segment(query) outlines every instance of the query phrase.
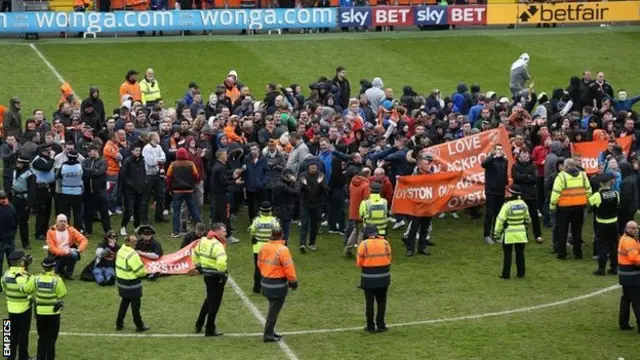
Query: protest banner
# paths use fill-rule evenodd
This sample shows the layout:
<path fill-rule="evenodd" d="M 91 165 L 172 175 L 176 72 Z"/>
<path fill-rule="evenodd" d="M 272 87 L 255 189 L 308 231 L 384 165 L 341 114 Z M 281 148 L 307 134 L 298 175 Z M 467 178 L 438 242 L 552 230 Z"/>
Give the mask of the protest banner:
<path fill-rule="evenodd" d="M 608 141 L 592 141 L 590 142 L 581 142 L 572 144 L 572 154 L 577 155 L 578 154 L 582 156 L 582 166 L 587 174 L 590 175 L 594 174 L 598 172 L 598 158 L 601 152 L 607 150 L 608 145 Z M 624 153 L 628 156 L 631 150 L 631 147 L 633 140 L 631 136 L 621 137 L 616 139 L 617 143 L 621 146 Z"/>
<path fill-rule="evenodd" d="M 452 172 L 423 175 L 403 176 L 397 178 L 396 187 L 392 204 L 392 212 L 395 214 L 401 214 L 415 216 L 433 216 L 438 214 L 445 206 L 453 194 L 455 188 L 455 184 L 462 175 L 462 171 Z"/>
<path fill-rule="evenodd" d="M 195 269 L 191 259 L 191 253 L 199 241 L 195 241 L 173 253 L 163 255 L 163 256 L 156 260 L 147 259 L 141 256 L 141 259 L 145 266 L 149 274 L 154 273 L 159 273 L 163 275 L 183 275 L 188 274 Z"/>

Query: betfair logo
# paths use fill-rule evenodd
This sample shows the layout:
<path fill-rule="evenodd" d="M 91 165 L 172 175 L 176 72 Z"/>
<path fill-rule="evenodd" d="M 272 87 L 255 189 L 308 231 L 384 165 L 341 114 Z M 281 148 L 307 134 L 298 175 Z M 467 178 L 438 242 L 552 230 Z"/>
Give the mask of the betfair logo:
<path fill-rule="evenodd" d="M 546 5 L 530 5 L 520 14 L 519 18 L 522 23 L 532 22 L 539 23 L 575 23 L 595 21 L 606 21 L 607 14 L 611 10 L 607 7 L 602 6 L 598 3 L 588 3 L 586 4 L 568 4 Z"/>

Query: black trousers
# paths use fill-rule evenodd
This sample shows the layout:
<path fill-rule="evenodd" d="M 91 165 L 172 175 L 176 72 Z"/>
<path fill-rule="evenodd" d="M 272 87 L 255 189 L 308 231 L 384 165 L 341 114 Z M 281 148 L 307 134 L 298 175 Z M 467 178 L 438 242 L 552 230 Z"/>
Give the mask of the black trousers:
<path fill-rule="evenodd" d="M 142 208 L 144 200 L 143 201 L 144 195 L 128 189 L 124 191 L 124 211 L 121 222 L 121 227 L 126 227 L 128 224 L 132 215 L 134 219 L 134 229 L 141 225 Z"/>
<path fill-rule="evenodd" d="M 518 277 L 525 277 L 525 259 L 524 255 L 525 243 L 505 244 L 503 242 L 503 261 L 502 278 L 510 278 L 512 261 L 512 253 L 515 246 L 515 253 L 517 272 Z"/>
<path fill-rule="evenodd" d="M 256 192 L 246 191 L 246 198 L 248 210 L 249 222 L 253 221 L 254 218 L 258 215 L 258 211 L 263 198 L 263 192 Z"/>
<path fill-rule="evenodd" d="M 575 257 L 580 258 L 582 257 L 582 231 L 584 220 L 584 206 L 569 206 L 567 207 L 558 207 L 556 211 L 556 220 L 555 225 L 557 228 L 557 237 L 558 241 L 557 248 L 559 256 L 566 256 L 567 252 L 566 244 L 569 227 L 571 223 L 571 230 L 573 245 L 573 253 Z"/>
<path fill-rule="evenodd" d="M 313 208 L 301 205 L 300 208 L 300 216 L 301 226 L 299 234 L 300 236 L 300 246 L 307 245 L 307 237 L 308 239 L 308 245 L 315 245 L 321 222 L 321 217 L 322 208 Z"/>
<path fill-rule="evenodd" d="M 156 205 L 155 206 L 155 216 L 154 218 L 156 222 L 163 220 L 163 212 L 165 205 L 165 179 L 159 175 L 146 175 L 146 184 L 143 204 L 142 205 L 142 217 L 141 219 L 144 224 L 149 224 L 149 205 L 150 205 L 153 194 Z"/>
<path fill-rule="evenodd" d="M 230 211 L 230 204 L 229 199 L 227 194 L 221 194 L 215 193 L 213 201 L 214 209 L 213 213 L 212 222 L 220 222 L 224 224 L 227 230 L 227 236 L 231 236 Z"/>
<path fill-rule="evenodd" d="M 56 215 L 61 214 L 67 215 L 68 223 L 71 223 L 71 213 L 73 210 L 73 226 L 78 230 L 82 229 L 82 223 L 83 217 L 82 213 L 83 199 L 83 195 L 70 195 L 58 193 L 56 200 Z"/>
<path fill-rule="evenodd" d="M 227 276 L 204 276 L 204 279 L 206 291 L 206 297 L 203 303 L 195 326 L 199 329 L 202 328 L 206 319 L 205 334 L 211 334 L 215 332 L 216 328 L 215 321 L 220 307 L 224 292 L 224 290 L 227 280 Z"/>
<path fill-rule="evenodd" d="M 598 241 L 598 267 L 603 270 L 606 268 L 607 260 L 609 258 L 610 269 L 615 270 L 617 269 L 618 242 L 618 223 L 604 224 L 596 222 L 596 234 Z"/>
<path fill-rule="evenodd" d="M 493 232 L 494 227 L 496 218 L 499 213 L 502 206 L 505 200 L 504 196 L 492 195 L 486 195 L 486 200 L 485 209 L 486 207 L 484 226 L 483 237 L 491 236 Z"/>
<path fill-rule="evenodd" d="M 530 215 L 534 238 L 537 238 L 542 236 L 540 221 L 538 214 L 538 209 L 539 209 L 537 200 L 530 200 L 525 202 L 528 208 L 529 215 Z"/>
<path fill-rule="evenodd" d="M 630 308 L 632 308 L 638 325 L 640 328 L 640 287 L 636 287 L 622 286 L 622 296 L 620 301 L 619 320 L 619 326 L 624 327 L 628 324 L 630 324 Z"/>
<path fill-rule="evenodd" d="M 431 225 L 432 219 L 431 217 L 412 217 L 411 220 L 410 225 L 407 236 L 403 240 L 408 251 L 415 251 L 415 240 L 416 236 L 419 230 L 418 247 L 418 251 L 424 251 L 426 247 L 426 240 L 428 232 L 429 226 Z"/>
<path fill-rule="evenodd" d="M 137 328 L 141 328 L 144 325 L 140 314 L 141 302 L 141 297 L 136 297 L 132 298 L 126 297 L 122 297 L 120 304 L 116 321 L 116 326 L 123 326 L 125 317 L 128 309 L 130 304 L 131 305 L 133 320 Z"/>
<path fill-rule="evenodd" d="M 85 234 L 93 234 L 93 220 L 97 212 L 100 214 L 100 218 L 104 233 L 108 232 L 111 228 L 110 219 L 108 211 L 108 203 L 105 191 L 100 193 L 84 193 L 84 200 L 85 207 L 84 216 Z"/>
<path fill-rule="evenodd" d="M 18 217 L 19 231 L 22 247 L 24 248 L 30 245 L 28 224 L 30 213 L 30 209 L 27 208 L 27 201 L 22 197 L 13 197 L 12 201 Z"/>
<path fill-rule="evenodd" d="M 375 325 L 380 329 L 386 327 L 385 319 L 388 286 L 383 288 L 369 289 L 364 289 L 366 308 L 366 313 L 367 329 L 375 329 Z M 377 304 L 377 313 L 375 317 L 375 324 L 374 322 L 374 300 Z"/>
<path fill-rule="evenodd" d="M 42 185 L 38 185 L 36 189 L 36 197 L 35 201 L 36 211 L 35 234 L 36 238 L 41 237 L 45 237 L 49 227 L 49 221 L 52 208 L 52 195 L 51 190 L 49 186 Z"/>
<path fill-rule="evenodd" d="M 260 293 L 261 289 L 261 275 L 260 271 L 258 267 L 258 254 L 254 253 L 253 255 L 254 263 L 253 285 L 253 292 L 256 293 Z"/>
<path fill-rule="evenodd" d="M 59 332 L 60 326 L 60 314 L 55 315 L 36 315 L 36 321 L 38 336 L 37 359 L 40 360 L 55 360 L 55 346 Z"/>
<path fill-rule="evenodd" d="M 275 328 L 278 316 L 284 304 L 286 297 L 275 297 L 273 298 L 268 298 L 269 302 L 269 306 L 264 329 L 264 337 L 273 337 L 275 334 Z"/>
<path fill-rule="evenodd" d="M 28 310 L 22 313 L 14 314 L 16 313 L 9 313 L 9 318 L 11 321 L 10 353 L 11 353 L 8 359 L 13 360 L 17 359 L 20 360 L 29 360 L 30 358 L 28 354 L 29 337 L 32 315 L 32 310 L 30 307 Z"/>
<path fill-rule="evenodd" d="M 11 192 L 13 180 L 13 178 L 12 176 L 6 177 L 8 176 L 3 176 L 3 189 L 7 194 L 10 198 L 11 194 Z"/>

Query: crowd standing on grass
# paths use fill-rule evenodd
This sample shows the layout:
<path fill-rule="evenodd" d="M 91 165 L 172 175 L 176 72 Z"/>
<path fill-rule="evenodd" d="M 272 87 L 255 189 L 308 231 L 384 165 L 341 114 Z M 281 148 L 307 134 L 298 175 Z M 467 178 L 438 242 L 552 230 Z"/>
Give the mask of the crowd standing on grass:
<path fill-rule="evenodd" d="M 153 238 L 153 224 L 172 221 L 171 238 L 184 237 L 183 246 L 202 238 L 211 226 L 220 245 L 236 244 L 237 217 L 248 216 L 255 262 L 254 293 L 264 291 L 265 275 L 259 250 L 271 240 L 282 240 L 287 248 L 297 248 L 303 254 L 320 250 L 316 242 L 321 226 L 344 237 L 344 251 L 348 257 L 364 238 L 386 237 L 387 222 L 395 229 L 407 228 L 403 236 L 407 256 L 429 255 L 438 226 L 431 217 L 413 217 L 389 213 L 397 177 L 434 172 L 429 147 L 498 128 L 508 130 L 511 146 L 496 145 L 481 165 L 485 170 L 484 234 L 477 237 L 489 245 L 504 241 L 505 265 L 501 277 L 509 279 L 511 253 L 515 246 L 519 277 L 524 275 L 524 249 L 530 222 L 535 242 L 543 243 L 541 227 L 553 227 L 552 251 L 561 259 L 567 259 L 567 244 L 571 245 L 576 259 L 582 258 L 582 229 L 588 208 L 593 209 L 595 230 L 593 256 L 599 261 L 595 275 L 604 275 L 609 259 L 609 273 L 623 275 L 617 264 L 618 235 L 637 238 L 628 228 L 638 208 L 640 121 L 633 107 L 640 99 L 606 81 L 604 72 L 585 71 L 548 92 L 536 90 L 527 66 L 531 58 L 525 52 L 510 67 L 509 95 L 461 82 L 450 96 L 437 88 L 425 94 L 407 84 L 399 91 L 386 86 L 379 76 L 352 84 L 344 66 L 308 85 L 267 83 L 264 90 L 248 88 L 234 69 L 210 93 L 193 81 L 187 84 L 184 96 L 171 105 L 162 96 L 165 85 L 151 68 L 142 74 L 129 70 L 119 90 L 118 108 L 108 112 L 95 85 L 83 100 L 65 83 L 58 107 L 50 117 L 41 109 L 22 109 L 19 97 L 12 97 L 2 119 L 3 186 L 8 199 L 0 205 L 0 216 L 13 219 L 0 225 L 3 250 L 8 255 L 15 249 L 14 234 L 19 231 L 23 250 L 31 249 L 30 226 L 35 227 L 35 240 L 45 240 L 55 261 L 55 273 L 72 280 L 75 264 L 87 245 L 87 236 L 94 233 L 94 221 L 99 219 L 104 240 L 97 248 L 96 256 L 81 276 L 102 285 L 118 285 L 121 291 L 139 286 L 138 275 L 156 279 L 158 274 L 133 274 L 123 286 L 116 273 L 122 249 L 152 260 L 164 255 L 161 244 Z M 580 155 L 571 155 L 570 144 L 593 140 L 609 140 L 609 147 L 600 155 L 598 176 L 589 179 L 583 170 Z M 620 309 L 626 307 L 627 319 L 620 318 L 621 329 L 628 326 L 629 302 L 639 316 L 640 275 L 632 275 Z M 125 293 L 116 325 L 120 330 L 127 307 L 131 304 L 138 329 L 146 329 L 139 315 L 139 302 Z M 367 293 L 368 306 L 376 299 L 384 316 L 386 289 Z M 638 272 L 637 252 L 626 260 L 627 272 Z M 615 139 L 631 137 L 631 152 L 624 153 Z M 471 219 L 482 219 L 480 207 L 464 210 Z M 391 258 L 389 244 L 377 243 L 383 257 Z M 300 228 L 298 239 L 290 239 L 290 228 L 296 223 Z M 297 283 L 294 271 L 286 270 L 287 283 Z M 120 225 L 111 223 L 113 214 L 122 214 Z M 49 228 L 52 209 L 58 215 L 54 226 Z M 512 150 L 515 163 L 509 163 L 504 152 Z M 217 334 L 211 322 L 207 322 L 207 334 Z M 127 238 L 126 245 L 118 245 L 118 234 Z M 202 218 L 204 205 L 209 207 L 209 219 Z M 195 328 L 202 328 L 206 317 L 202 315 Z M 373 319 L 368 320 L 368 330 L 375 330 Z M 438 214 L 459 219 L 459 213 Z M 504 202 L 507 190 L 515 197 Z M 360 251 L 359 264 L 368 264 Z M 277 339 L 272 327 L 266 336 Z M 217 243 L 208 245 L 207 249 L 220 249 Z M 281 301 L 274 301 L 273 308 L 281 308 Z M 385 329 L 382 317 L 376 326 Z M 515 184 L 508 189 L 509 175 Z M 245 216 L 238 210 L 246 204 Z M 273 229 L 281 239 L 272 239 Z"/>

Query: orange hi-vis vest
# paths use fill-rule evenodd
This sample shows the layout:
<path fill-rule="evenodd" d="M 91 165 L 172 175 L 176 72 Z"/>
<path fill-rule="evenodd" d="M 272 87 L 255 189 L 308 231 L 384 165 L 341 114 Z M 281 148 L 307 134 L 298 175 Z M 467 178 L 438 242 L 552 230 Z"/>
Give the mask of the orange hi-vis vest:
<path fill-rule="evenodd" d="M 640 287 L 640 241 L 626 234 L 624 234 L 620 239 L 618 249 L 618 273 L 620 286 Z"/>
<path fill-rule="evenodd" d="M 361 288 L 366 289 L 371 289 L 388 287 L 391 281 L 390 266 L 392 257 L 390 244 L 383 238 L 373 238 L 362 241 L 358 247 L 357 258 L 357 266 L 361 268 L 362 272 L 361 277 Z"/>
<path fill-rule="evenodd" d="M 258 254 L 257 264 L 261 274 L 261 285 L 263 293 L 266 297 L 283 297 L 287 295 L 289 283 L 297 283 L 297 275 L 289 249 L 284 244 L 284 240 L 271 240 L 262 246 Z"/>
<path fill-rule="evenodd" d="M 128 95 L 132 97 L 134 102 L 141 102 L 142 95 L 139 83 L 137 81 L 132 84 L 128 81 L 126 81 L 121 84 L 119 92 L 120 96 L 118 103 L 121 103 L 123 95 Z"/>

